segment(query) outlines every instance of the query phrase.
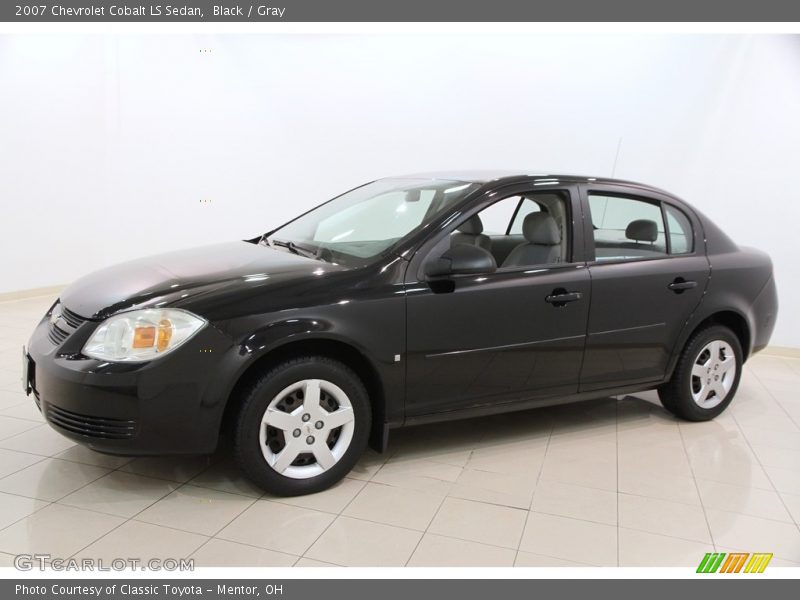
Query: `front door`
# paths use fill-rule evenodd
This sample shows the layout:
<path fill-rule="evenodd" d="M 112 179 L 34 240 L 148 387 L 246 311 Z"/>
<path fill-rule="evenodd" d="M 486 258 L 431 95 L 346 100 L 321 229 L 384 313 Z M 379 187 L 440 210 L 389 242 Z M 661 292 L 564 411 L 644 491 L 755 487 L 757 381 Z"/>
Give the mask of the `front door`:
<path fill-rule="evenodd" d="M 591 291 L 588 271 L 583 261 L 572 261 L 572 198 L 567 190 L 526 194 L 524 189 L 509 202 L 509 215 L 497 216 L 501 201 L 478 206 L 478 222 L 474 218 L 475 212 L 466 213 L 445 235 L 453 240 L 428 251 L 431 257 L 453 243 L 472 243 L 503 257 L 496 272 L 452 277 L 447 283 L 425 280 L 413 260 L 407 275 L 407 389 L 406 414 L 410 417 L 492 404 L 570 394 L 577 391 L 584 345 Z M 523 226 L 513 226 L 514 218 L 524 219 L 531 212 L 547 213 L 534 217 L 549 234 L 549 238 L 531 226 L 524 229 L 530 239 L 524 239 Z M 518 236 L 523 248 L 509 253 L 504 236 Z M 536 201 L 536 206 L 520 211 L 520 198 Z M 537 265 L 537 256 L 544 261 Z"/>

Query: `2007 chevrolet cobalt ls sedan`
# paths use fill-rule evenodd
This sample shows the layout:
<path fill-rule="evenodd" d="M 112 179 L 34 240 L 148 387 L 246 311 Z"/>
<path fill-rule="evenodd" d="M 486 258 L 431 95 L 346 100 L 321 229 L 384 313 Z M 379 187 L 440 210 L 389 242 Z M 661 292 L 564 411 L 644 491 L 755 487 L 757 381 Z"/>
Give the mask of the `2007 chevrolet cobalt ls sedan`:
<path fill-rule="evenodd" d="M 54 429 L 96 450 L 120 454 L 209 453 L 224 430 L 232 435 L 235 456 L 247 476 L 272 494 L 308 494 L 329 487 L 352 468 L 368 443 L 382 451 L 393 427 L 657 389 L 665 409 L 686 420 L 703 421 L 719 415 L 734 399 L 744 361 L 767 344 L 776 321 L 777 299 L 770 258 L 760 251 L 739 247 L 706 217 L 669 193 L 627 181 L 569 176 L 481 173 L 424 175 L 377 180 L 350 191 L 259 237 L 133 261 L 91 274 L 68 287 L 35 330 L 24 356 L 24 384 Z"/>

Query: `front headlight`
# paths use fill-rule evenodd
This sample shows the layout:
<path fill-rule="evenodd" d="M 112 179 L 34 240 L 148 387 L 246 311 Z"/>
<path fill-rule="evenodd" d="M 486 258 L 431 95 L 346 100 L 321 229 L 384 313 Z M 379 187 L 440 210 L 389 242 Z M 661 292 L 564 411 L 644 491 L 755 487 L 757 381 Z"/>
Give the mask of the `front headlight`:
<path fill-rule="evenodd" d="M 177 348 L 189 339 L 206 324 L 206 321 L 186 311 L 175 309 L 146 309 L 127 312 L 110 317 L 100 325 L 83 348 L 83 354 L 90 357 L 111 362 L 141 362 L 153 360 Z"/>

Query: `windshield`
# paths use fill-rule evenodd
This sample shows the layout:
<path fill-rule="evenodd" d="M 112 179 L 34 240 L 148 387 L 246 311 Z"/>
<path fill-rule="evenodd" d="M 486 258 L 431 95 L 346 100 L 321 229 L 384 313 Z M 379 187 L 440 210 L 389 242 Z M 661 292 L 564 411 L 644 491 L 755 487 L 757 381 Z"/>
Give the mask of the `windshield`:
<path fill-rule="evenodd" d="M 354 266 L 364 264 L 385 251 L 479 187 L 477 184 L 453 181 L 410 179 L 382 179 L 352 190 L 311 211 L 272 233 L 267 240 L 271 245 L 331 262 Z"/>

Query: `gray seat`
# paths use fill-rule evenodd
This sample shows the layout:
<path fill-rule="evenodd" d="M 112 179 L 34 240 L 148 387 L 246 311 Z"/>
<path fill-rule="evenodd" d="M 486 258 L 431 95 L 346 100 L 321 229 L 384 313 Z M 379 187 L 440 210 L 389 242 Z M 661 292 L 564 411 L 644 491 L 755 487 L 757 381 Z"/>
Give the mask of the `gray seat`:
<path fill-rule="evenodd" d="M 523 266 L 561 262 L 561 252 L 560 248 L 561 236 L 557 223 L 552 216 L 544 212 L 535 212 L 527 215 L 524 219 L 522 229 L 525 242 L 515 247 L 504 261 L 501 267 Z"/>
<path fill-rule="evenodd" d="M 491 238 L 483 234 L 483 225 L 479 215 L 474 215 L 459 226 L 456 231 L 451 237 L 451 247 L 456 245 L 463 244 L 478 246 L 488 251 L 491 249 Z"/>
<path fill-rule="evenodd" d="M 637 242 L 648 242 L 652 244 L 658 239 L 658 226 L 656 222 L 648 219 L 639 219 L 630 222 L 626 228 L 625 235 L 627 239 Z"/>

